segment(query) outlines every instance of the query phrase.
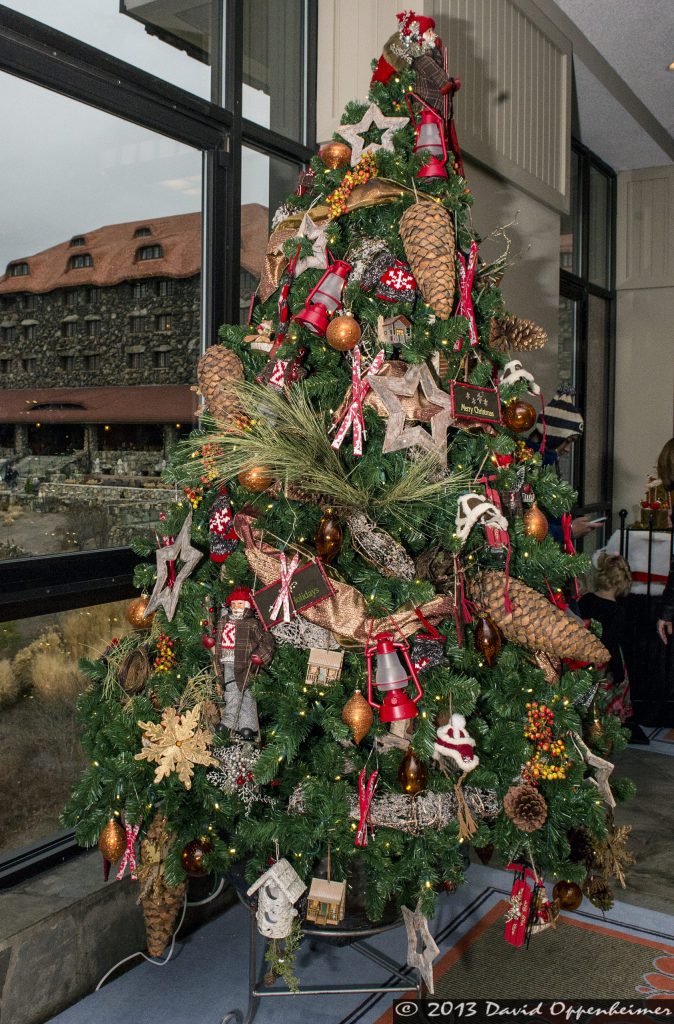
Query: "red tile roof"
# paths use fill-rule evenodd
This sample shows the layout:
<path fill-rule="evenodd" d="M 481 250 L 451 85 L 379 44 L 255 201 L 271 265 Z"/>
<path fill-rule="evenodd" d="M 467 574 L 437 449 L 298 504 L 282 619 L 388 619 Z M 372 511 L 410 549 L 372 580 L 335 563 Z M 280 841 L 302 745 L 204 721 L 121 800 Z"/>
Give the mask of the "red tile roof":
<path fill-rule="evenodd" d="M 197 407 L 197 397 L 188 385 L 152 385 L 122 387 L 23 389 L 1 390 L 0 395 L 0 423 L 120 423 L 191 423 Z"/>
<path fill-rule="evenodd" d="M 201 214 L 197 212 L 104 226 L 72 237 L 84 237 L 86 244 L 73 246 L 69 240 L 30 256 L 16 258 L 10 263 L 29 263 L 29 275 L 11 276 L 6 273 L 0 278 L 0 294 L 21 292 L 44 293 L 60 288 L 83 286 L 112 286 L 124 281 L 153 277 L 187 278 L 199 273 L 201 256 Z M 242 207 L 241 244 L 241 264 L 244 269 L 258 278 L 262 267 L 268 234 L 268 210 L 259 204 L 248 204 Z M 160 244 L 164 255 L 160 258 L 138 261 L 137 254 L 139 249 Z M 81 256 L 88 253 L 93 258 L 93 266 L 75 269 L 70 266 L 72 256 Z M 151 235 L 134 238 L 136 228 L 150 228 Z"/>

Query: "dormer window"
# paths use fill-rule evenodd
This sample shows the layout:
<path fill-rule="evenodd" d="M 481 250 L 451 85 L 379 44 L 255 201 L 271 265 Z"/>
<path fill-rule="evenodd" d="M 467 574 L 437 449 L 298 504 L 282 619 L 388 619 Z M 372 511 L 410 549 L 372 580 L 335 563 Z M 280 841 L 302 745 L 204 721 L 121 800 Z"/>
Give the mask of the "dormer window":
<path fill-rule="evenodd" d="M 163 258 L 163 249 L 161 245 L 154 245 L 150 246 L 145 246 L 138 249 L 137 252 L 136 257 L 138 261 L 142 261 Z"/>
<path fill-rule="evenodd" d="M 70 242 L 70 247 L 76 247 L 83 246 L 87 243 L 84 236 L 74 236 Z"/>
<path fill-rule="evenodd" d="M 135 229 L 133 238 L 145 237 L 150 236 L 152 232 L 150 228 L 146 226 L 142 226 Z"/>
<path fill-rule="evenodd" d="M 70 269 L 81 269 L 93 266 L 93 258 L 90 253 L 81 253 L 83 254 L 73 255 L 70 259 Z"/>
<path fill-rule="evenodd" d="M 28 262 L 19 262 L 11 265 L 8 269 L 9 276 L 13 277 L 28 276 L 30 273 L 30 268 Z"/>

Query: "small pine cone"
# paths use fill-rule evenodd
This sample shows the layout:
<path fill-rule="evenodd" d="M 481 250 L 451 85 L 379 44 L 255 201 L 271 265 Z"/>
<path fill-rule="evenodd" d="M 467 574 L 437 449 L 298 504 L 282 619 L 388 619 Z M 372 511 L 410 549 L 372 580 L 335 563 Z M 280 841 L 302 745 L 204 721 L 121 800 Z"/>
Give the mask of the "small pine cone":
<path fill-rule="evenodd" d="M 207 699 L 202 702 L 201 709 L 202 716 L 206 727 L 212 729 L 216 727 L 221 722 L 221 715 L 220 710 L 213 700 Z"/>
<path fill-rule="evenodd" d="M 571 863 L 584 863 L 589 867 L 592 863 L 594 859 L 594 847 L 592 837 L 588 829 L 583 826 L 570 829 L 567 833 L 567 837 L 571 847 L 570 856 Z"/>
<path fill-rule="evenodd" d="M 519 351 L 532 351 L 544 347 L 547 340 L 547 332 L 541 327 L 526 319 L 513 316 L 506 316 L 501 318 L 493 318 L 490 323 L 490 347 L 498 351 L 505 351 L 512 349 Z"/>
<path fill-rule="evenodd" d="M 511 786 L 505 796 L 503 802 L 503 807 L 506 814 L 521 831 L 530 833 L 542 827 L 547 817 L 547 805 L 544 798 L 534 787 L 527 785 Z"/>
<path fill-rule="evenodd" d="M 156 711 L 162 711 L 162 704 L 157 694 L 153 689 L 147 694 L 153 706 Z"/>
<path fill-rule="evenodd" d="M 594 906 L 603 911 L 609 911 L 614 903 L 614 896 L 613 891 L 607 881 L 601 876 L 595 875 L 588 878 L 583 887 L 583 891 L 586 896 Z"/>

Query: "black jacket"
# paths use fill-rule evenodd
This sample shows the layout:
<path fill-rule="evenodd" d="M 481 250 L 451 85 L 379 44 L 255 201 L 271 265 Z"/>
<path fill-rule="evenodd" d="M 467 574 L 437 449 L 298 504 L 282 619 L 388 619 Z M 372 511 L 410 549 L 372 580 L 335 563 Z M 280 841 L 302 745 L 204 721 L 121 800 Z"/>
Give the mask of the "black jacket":
<path fill-rule="evenodd" d="M 667 621 L 674 621 L 674 557 L 670 566 L 670 570 L 661 601 L 660 619 Z"/>

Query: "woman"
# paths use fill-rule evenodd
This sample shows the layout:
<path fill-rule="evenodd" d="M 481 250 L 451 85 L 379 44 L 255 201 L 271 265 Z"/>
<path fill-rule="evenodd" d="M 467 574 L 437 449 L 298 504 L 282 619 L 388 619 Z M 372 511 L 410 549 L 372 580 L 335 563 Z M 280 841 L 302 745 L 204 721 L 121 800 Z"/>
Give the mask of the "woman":
<path fill-rule="evenodd" d="M 620 643 L 626 628 L 626 613 L 623 599 L 630 591 L 632 579 L 628 563 L 619 555 L 611 555 L 604 552 L 598 556 L 596 567 L 592 576 L 592 589 L 580 598 L 579 605 L 582 618 L 598 620 L 602 626 L 602 642 L 610 653 L 610 659 L 597 696 L 602 712 L 606 714 L 617 714 L 624 725 L 632 716 L 629 684 Z"/>

